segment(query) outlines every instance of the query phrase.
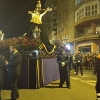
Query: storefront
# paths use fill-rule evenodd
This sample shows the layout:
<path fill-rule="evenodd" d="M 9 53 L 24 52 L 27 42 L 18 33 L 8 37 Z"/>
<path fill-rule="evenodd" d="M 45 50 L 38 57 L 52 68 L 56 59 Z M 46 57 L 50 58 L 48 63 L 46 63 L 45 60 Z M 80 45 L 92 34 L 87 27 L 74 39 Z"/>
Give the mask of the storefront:
<path fill-rule="evenodd" d="M 81 50 L 81 52 L 86 53 L 93 52 L 100 51 L 100 46 L 98 41 L 95 40 L 91 41 L 86 41 L 82 42 L 84 41 L 75 43 L 75 51 L 78 52 L 76 51 Z"/>

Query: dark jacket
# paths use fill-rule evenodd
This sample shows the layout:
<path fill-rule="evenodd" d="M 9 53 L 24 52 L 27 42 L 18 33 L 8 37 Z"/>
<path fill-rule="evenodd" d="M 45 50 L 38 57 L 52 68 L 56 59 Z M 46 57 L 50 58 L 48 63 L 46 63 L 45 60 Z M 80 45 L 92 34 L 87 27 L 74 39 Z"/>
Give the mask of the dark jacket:
<path fill-rule="evenodd" d="M 2 69 L 5 64 L 5 57 L 0 55 L 0 87 L 3 86 L 3 73 Z"/>
<path fill-rule="evenodd" d="M 59 53 L 58 53 L 57 57 L 57 61 L 61 66 L 61 62 L 65 62 L 67 65 L 69 63 L 70 59 L 68 54 L 66 53 L 67 54 L 62 54 L 61 52 Z"/>
<path fill-rule="evenodd" d="M 8 62 L 9 62 L 8 65 L 8 71 L 9 73 L 16 72 L 18 75 L 18 77 L 21 73 L 21 65 L 22 57 L 20 53 L 18 52 L 14 53 L 16 54 L 11 55 Z"/>
<path fill-rule="evenodd" d="M 77 63 L 80 62 L 82 62 L 83 58 L 82 54 L 80 53 L 79 53 L 75 55 L 75 59 Z"/>
<path fill-rule="evenodd" d="M 98 71 L 100 71 L 100 58 L 97 58 L 96 56 L 95 63 L 95 69 L 96 73 Z"/>
<path fill-rule="evenodd" d="M 57 62 L 60 64 L 62 62 L 62 58 L 60 57 L 62 57 L 62 53 L 60 51 L 57 56 Z"/>

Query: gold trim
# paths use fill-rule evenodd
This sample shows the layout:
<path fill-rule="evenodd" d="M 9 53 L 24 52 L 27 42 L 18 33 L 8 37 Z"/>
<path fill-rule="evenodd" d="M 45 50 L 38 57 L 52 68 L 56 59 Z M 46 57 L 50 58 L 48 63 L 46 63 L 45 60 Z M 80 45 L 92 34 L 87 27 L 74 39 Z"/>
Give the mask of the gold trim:
<path fill-rule="evenodd" d="M 42 61 L 42 81 L 44 86 L 44 71 L 43 68 L 44 70 L 43 62 L 43 58 Z"/>
<path fill-rule="evenodd" d="M 50 54 L 54 52 L 54 49 L 56 48 L 55 44 L 51 52 L 48 51 L 44 43 L 43 45 L 47 53 Z"/>
<path fill-rule="evenodd" d="M 39 69 L 39 60 L 37 58 L 37 60 L 36 72 L 37 74 L 36 73 L 37 78 L 36 85 L 37 88 L 40 88 L 40 82 Z"/>

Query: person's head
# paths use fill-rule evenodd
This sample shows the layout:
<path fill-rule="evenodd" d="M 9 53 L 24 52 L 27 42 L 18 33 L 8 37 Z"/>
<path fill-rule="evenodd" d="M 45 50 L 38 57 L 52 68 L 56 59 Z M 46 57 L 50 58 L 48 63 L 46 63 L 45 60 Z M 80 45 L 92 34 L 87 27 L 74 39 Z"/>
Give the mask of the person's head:
<path fill-rule="evenodd" d="M 10 52 L 13 53 L 17 51 L 17 45 L 15 44 L 11 45 L 10 46 Z"/>
<path fill-rule="evenodd" d="M 37 3 L 41 3 L 41 1 L 39 0 L 37 0 Z"/>
<path fill-rule="evenodd" d="M 64 55 L 65 54 L 65 50 L 63 46 L 60 47 L 60 53 L 61 51 Z"/>

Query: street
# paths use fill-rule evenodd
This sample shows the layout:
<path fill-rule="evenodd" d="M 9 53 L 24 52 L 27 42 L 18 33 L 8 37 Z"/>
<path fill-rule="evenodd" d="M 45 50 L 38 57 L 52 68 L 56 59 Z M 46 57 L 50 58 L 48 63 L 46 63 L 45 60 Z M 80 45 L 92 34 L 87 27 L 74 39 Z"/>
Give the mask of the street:
<path fill-rule="evenodd" d="M 96 100 L 95 86 L 96 80 L 96 76 L 91 73 L 94 73 L 90 70 L 86 71 L 88 70 L 84 70 L 84 76 L 82 76 L 81 77 L 80 72 L 78 76 L 75 76 L 75 74 L 73 70 L 71 72 L 71 89 L 66 88 L 66 84 L 64 82 L 63 88 L 59 88 L 58 85 L 59 87 L 59 80 L 57 80 L 53 82 L 50 84 L 46 85 L 46 86 L 39 89 L 19 89 L 20 96 L 18 100 Z M 5 100 L 10 100 L 10 90 L 2 90 L 2 99 Z"/>

